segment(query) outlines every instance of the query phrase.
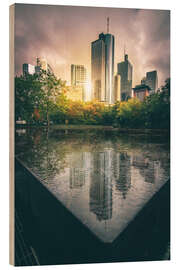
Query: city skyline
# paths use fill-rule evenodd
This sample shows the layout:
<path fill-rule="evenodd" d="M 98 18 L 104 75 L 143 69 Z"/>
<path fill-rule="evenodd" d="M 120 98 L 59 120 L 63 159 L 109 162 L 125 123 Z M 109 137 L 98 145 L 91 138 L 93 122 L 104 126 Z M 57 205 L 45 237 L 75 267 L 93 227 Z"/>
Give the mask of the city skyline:
<path fill-rule="evenodd" d="M 108 16 L 110 20 L 109 32 L 115 36 L 115 50 L 114 73 L 117 73 L 117 63 L 123 61 L 124 55 L 124 47 L 126 44 L 126 51 L 133 66 L 133 87 L 140 82 L 146 72 L 153 70 L 158 70 L 159 87 L 163 84 L 165 79 L 170 76 L 170 62 L 169 58 L 170 52 L 170 24 L 169 26 L 170 11 L 166 10 L 155 10 L 108 8 L 64 6 L 54 6 L 32 5 L 16 4 L 15 42 L 16 53 L 15 56 L 15 73 L 20 76 L 23 63 L 35 64 L 31 61 L 38 56 L 46 58 L 52 67 L 56 75 L 70 83 L 70 66 L 72 63 L 87 66 L 89 81 L 91 77 L 91 42 L 102 32 L 106 33 L 106 21 Z"/>

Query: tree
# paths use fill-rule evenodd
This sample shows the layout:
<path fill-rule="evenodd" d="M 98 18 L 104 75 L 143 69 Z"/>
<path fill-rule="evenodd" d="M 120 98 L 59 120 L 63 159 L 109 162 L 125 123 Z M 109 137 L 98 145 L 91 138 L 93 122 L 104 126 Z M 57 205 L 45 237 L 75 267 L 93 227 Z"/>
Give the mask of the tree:
<path fill-rule="evenodd" d="M 34 109 L 40 106 L 41 106 L 43 93 L 41 87 L 41 83 L 38 79 L 38 77 L 35 73 L 35 75 L 31 75 L 27 74 L 26 76 L 15 77 L 15 118 L 16 120 L 20 118 L 25 120 L 28 122 L 32 120 L 33 118 Z"/>
<path fill-rule="evenodd" d="M 63 95 L 64 90 L 66 86 L 66 83 L 60 79 L 56 79 L 58 78 L 52 73 L 47 73 L 46 71 L 42 70 L 42 71 L 40 74 L 39 79 L 41 82 L 42 83 L 43 95 L 42 99 L 43 103 L 43 112 L 45 112 L 46 116 L 47 125 L 49 126 L 49 114 L 50 114 L 57 110 L 57 105 L 56 107 L 57 99 L 61 94 Z"/>
<path fill-rule="evenodd" d="M 117 106 L 118 104 L 116 104 L 116 112 L 117 110 L 116 120 L 121 127 L 132 128 L 138 128 L 143 126 L 144 118 L 143 114 L 144 112 L 142 103 L 139 99 L 133 98 L 127 101 L 123 101 L 119 103 L 119 107 Z"/>
<path fill-rule="evenodd" d="M 63 96 L 64 90 L 66 87 L 66 83 L 60 79 L 57 79 L 54 74 L 47 73 L 43 70 L 38 74 L 31 75 L 27 73 L 25 76 L 15 77 L 15 116 L 16 120 L 19 118 L 26 120 L 29 123 L 36 120 L 40 117 L 40 120 L 46 119 L 48 126 L 49 124 L 49 114 L 57 110 L 57 104 L 59 96 Z"/>
<path fill-rule="evenodd" d="M 165 81 L 165 85 L 162 86 L 162 91 L 167 93 L 167 94 L 170 98 L 170 86 L 171 82 L 170 78 L 167 78 Z"/>
<path fill-rule="evenodd" d="M 169 129 L 170 127 L 170 79 L 166 79 L 165 84 L 162 88 L 162 92 L 156 93 L 151 95 L 145 99 L 144 104 L 145 111 L 146 115 L 146 126 L 150 128 L 165 128 Z"/>

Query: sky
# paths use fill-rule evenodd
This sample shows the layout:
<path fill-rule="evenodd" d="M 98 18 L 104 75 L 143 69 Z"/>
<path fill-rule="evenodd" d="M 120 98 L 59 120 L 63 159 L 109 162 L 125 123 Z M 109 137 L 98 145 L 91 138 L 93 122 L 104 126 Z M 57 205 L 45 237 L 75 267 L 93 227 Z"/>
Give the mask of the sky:
<path fill-rule="evenodd" d="M 115 73 L 117 70 L 117 63 L 123 61 L 124 57 L 124 46 L 129 60 L 133 66 L 133 87 L 138 84 L 148 71 L 157 70 L 158 74 L 158 86 L 163 85 L 166 78 L 170 77 L 170 11 L 166 10 L 154 10 L 114 8 L 90 7 L 42 5 L 20 4 L 16 4 L 15 13 L 15 71 L 16 75 L 22 74 L 22 63 L 36 64 L 36 57 L 41 57 L 46 58 L 48 62 L 52 67 L 57 77 L 70 82 L 70 74 L 71 64 L 79 64 L 83 65 L 87 68 L 89 80 L 91 75 L 91 42 L 98 39 L 98 35 L 102 32 L 107 33 L 107 16 L 110 20 L 109 33 L 113 34 L 115 38 Z"/>

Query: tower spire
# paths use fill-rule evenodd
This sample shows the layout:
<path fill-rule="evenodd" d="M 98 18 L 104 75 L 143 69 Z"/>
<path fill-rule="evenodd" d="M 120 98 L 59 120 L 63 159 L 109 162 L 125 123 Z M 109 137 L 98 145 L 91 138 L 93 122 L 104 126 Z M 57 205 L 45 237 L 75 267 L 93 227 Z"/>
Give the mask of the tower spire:
<path fill-rule="evenodd" d="M 109 33 L 109 17 L 107 17 L 107 33 Z"/>
<path fill-rule="evenodd" d="M 125 59 L 126 51 L 126 45 L 124 43 L 124 57 Z"/>

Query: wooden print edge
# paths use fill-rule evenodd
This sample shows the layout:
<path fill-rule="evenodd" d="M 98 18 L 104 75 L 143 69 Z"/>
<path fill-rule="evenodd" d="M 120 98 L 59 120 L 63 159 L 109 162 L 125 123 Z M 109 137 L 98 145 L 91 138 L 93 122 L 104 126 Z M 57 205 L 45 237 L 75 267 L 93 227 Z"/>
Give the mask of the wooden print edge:
<path fill-rule="evenodd" d="M 15 4 L 14 4 L 9 7 L 9 150 L 9 203 L 9 263 L 12 265 L 16 264 L 15 263 L 15 245 L 14 247 L 15 241 L 15 203 L 14 199 L 15 197 L 14 190 L 15 192 L 14 183 L 14 39 L 15 17 Z"/>

